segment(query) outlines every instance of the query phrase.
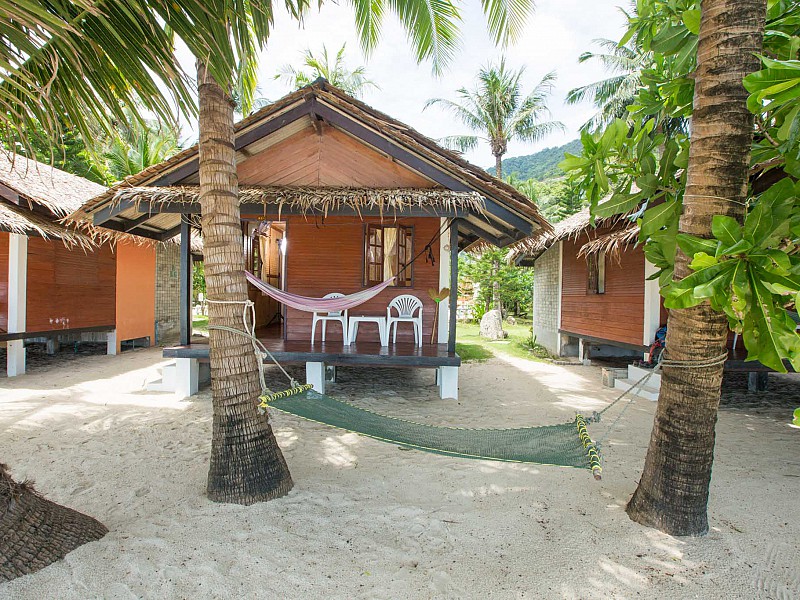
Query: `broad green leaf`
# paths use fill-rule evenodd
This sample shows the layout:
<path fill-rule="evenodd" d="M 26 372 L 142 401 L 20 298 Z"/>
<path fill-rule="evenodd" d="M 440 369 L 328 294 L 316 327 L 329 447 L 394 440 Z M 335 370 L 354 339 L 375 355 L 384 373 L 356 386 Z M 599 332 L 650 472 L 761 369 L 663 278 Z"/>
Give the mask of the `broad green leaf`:
<path fill-rule="evenodd" d="M 724 215 L 715 215 L 712 219 L 712 232 L 715 237 L 722 242 L 722 246 L 731 246 L 742 239 L 742 227 L 734 218 Z"/>
<path fill-rule="evenodd" d="M 716 257 L 709 255 L 704 252 L 700 252 L 695 254 L 689 266 L 692 270 L 697 271 L 716 265 L 719 262 Z"/>
<path fill-rule="evenodd" d="M 735 255 L 749 252 L 753 247 L 752 243 L 745 239 L 742 239 L 731 246 L 725 247 L 721 243 L 716 252 L 716 256 L 719 257 L 726 255 Z"/>
<path fill-rule="evenodd" d="M 646 238 L 662 228 L 672 219 L 675 218 L 676 201 L 670 200 L 649 208 L 645 211 L 640 221 L 641 237 Z"/>
<path fill-rule="evenodd" d="M 626 213 L 637 207 L 641 201 L 641 194 L 637 193 L 633 194 L 614 193 L 609 199 L 597 205 L 592 216 L 604 218 L 612 216 L 617 214 Z"/>
<path fill-rule="evenodd" d="M 687 234 L 679 233 L 676 237 L 677 244 L 686 255 L 691 257 L 700 252 L 704 252 L 711 255 L 716 255 L 716 251 L 719 244 L 717 240 L 711 240 L 697 237 Z"/>
<path fill-rule="evenodd" d="M 692 34 L 697 35 L 699 34 L 701 15 L 701 11 L 698 9 L 691 9 L 683 12 L 681 16 L 682 20 L 686 27 Z"/>

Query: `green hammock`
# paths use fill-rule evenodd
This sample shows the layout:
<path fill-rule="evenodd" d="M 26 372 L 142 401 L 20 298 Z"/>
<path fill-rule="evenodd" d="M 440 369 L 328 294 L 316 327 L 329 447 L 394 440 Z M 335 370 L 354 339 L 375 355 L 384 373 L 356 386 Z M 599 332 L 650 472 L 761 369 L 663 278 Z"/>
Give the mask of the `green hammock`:
<path fill-rule="evenodd" d="M 600 479 L 601 470 L 599 454 L 586 429 L 585 419 L 579 414 L 572 422 L 566 424 L 510 429 L 471 429 L 428 425 L 382 415 L 307 389 L 311 386 L 301 386 L 304 390 L 296 389 L 262 397 L 262 408 L 268 407 L 306 419 L 402 446 L 444 455 L 487 460 L 527 463 L 591 469 L 596 479 Z"/>

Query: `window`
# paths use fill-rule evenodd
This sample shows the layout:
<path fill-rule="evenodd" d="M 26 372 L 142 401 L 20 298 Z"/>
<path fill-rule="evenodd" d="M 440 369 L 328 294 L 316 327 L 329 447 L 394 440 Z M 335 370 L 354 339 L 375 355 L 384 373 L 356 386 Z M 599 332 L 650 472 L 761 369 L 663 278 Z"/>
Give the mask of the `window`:
<path fill-rule="evenodd" d="M 588 279 L 587 284 L 587 292 L 590 294 L 605 294 L 605 268 L 606 260 L 605 251 L 590 254 L 587 258 Z"/>
<path fill-rule="evenodd" d="M 394 285 L 400 287 L 410 287 L 412 283 L 412 277 L 413 265 L 404 268 L 413 257 L 413 226 L 388 226 L 368 224 L 365 228 L 365 246 L 364 279 L 365 285 L 369 286 L 378 284 L 393 276 L 399 276 Z"/>

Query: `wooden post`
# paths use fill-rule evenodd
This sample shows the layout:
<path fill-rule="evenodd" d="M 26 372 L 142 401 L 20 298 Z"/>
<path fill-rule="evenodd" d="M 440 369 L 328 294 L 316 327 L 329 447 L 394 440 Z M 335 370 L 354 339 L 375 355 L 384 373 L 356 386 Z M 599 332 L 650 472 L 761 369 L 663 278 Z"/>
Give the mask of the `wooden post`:
<path fill-rule="evenodd" d="M 458 229 L 459 219 L 454 219 L 449 230 L 450 234 L 450 279 L 449 316 L 448 352 L 455 352 L 456 340 L 456 323 L 457 311 L 458 289 Z"/>
<path fill-rule="evenodd" d="M 192 276 L 191 267 L 191 228 L 187 217 L 182 215 L 180 229 L 180 309 L 179 313 L 180 327 L 180 345 L 187 345 L 190 343 L 192 331 L 191 290 Z"/>
<path fill-rule="evenodd" d="M 20 333 L 26 331 L 27 277 L 28 239 L 25 235 L 10 233 L 9 238 L 8 275 L 8 333 Z M 24 374 L 26 368 L 24 339 L 7 341 L 7 376 L 11 377 Z"/>

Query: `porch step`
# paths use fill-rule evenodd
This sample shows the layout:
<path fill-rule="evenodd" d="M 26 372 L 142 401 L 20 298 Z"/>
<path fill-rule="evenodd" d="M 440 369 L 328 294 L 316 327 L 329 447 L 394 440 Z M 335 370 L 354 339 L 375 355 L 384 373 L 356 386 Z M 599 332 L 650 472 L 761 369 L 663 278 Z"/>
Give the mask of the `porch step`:
<path fill-rule="evenodd" d="M 639 380 L 648 374 L 652 372 L 652 369 L 648 369 L 632 365 L 628 365 L 628 378 L 632 379 L 634 382 Z M 651 375 L 650 379 L 647 382 L 647 386 L 657 388 L 655 389 L 660 389 L 661 381 L 661 373 L 656 373 Z"/>
<path fill-rule="evenodd" d="M 145 387 L 148 391 L 167 392 L 175 392 L 176 388 L 175 377 L 176 379 L 176 366 L 174 362 L 164 366 L 160 370 L 161 374 L 161 378 L 153 381 L 147 382 Z"/>
<path fill-rule="evenodd" d="M 639 397 L 653 401 L 658 401 L 659 388 L 651 387 L 649 380 L 647 385 L 644 387 L 637 388 L 635 395 Z M 622 390 L 629 390 L 641 377 L 634 378 L 616 379 L 615 382 L 615 388 Z"/>

